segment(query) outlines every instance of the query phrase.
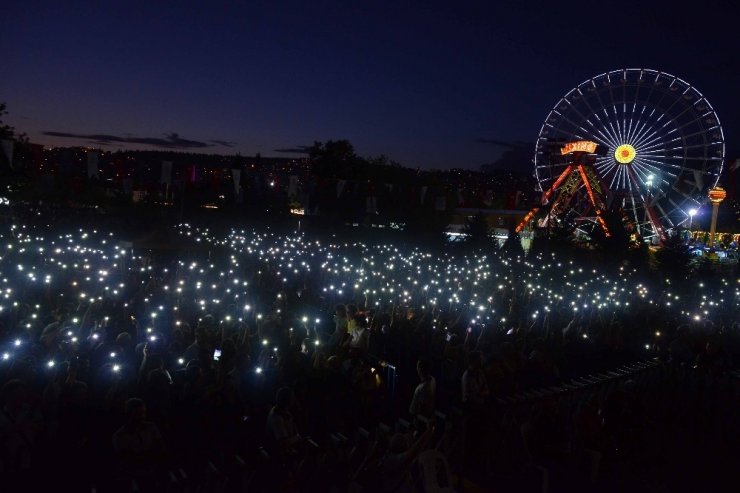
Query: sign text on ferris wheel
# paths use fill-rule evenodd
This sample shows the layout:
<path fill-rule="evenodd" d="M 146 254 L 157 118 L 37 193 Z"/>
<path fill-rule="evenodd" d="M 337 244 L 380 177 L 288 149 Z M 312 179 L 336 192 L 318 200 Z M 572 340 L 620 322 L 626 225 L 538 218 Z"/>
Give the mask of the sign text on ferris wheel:
<path fill-rule="evenodd" d="M 596 149 L 598 145 L 592 141 L 576 141 L 565 144 L 561 149 L 561 155 L 564 155 L 576 152 L 595 153 Z"/>

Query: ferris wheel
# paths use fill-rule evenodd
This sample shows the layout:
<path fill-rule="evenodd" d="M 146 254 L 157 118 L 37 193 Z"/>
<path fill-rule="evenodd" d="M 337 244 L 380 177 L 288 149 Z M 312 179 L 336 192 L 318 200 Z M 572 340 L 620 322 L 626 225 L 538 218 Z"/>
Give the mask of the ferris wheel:
<path fill-rule="evenodd" d="M 568 92 L 549 113 L 541 129 L 536 145 L 534 161 L 539 190 L 543 192 L 559 185 L 557 181 L 569 164 L 567 155 L 553 151 L 555 144 L 573 141 L 589 141 L 597 143 L 602 152 L 594 158 L 592 168 L 605 194 L 608 208 L 621 210 L 625 218 L 645 240 L 689 222 L 689 212 L 705 203 L 708 190 L 715 186 L 721 173 L 725 150 L 723 131 L 716 113 L 707 99 L 696 89 L 684 80 L 661 71 L 635 68 L 611 71 L 586 80 Z M 574 199 L 567 208 L 571 216 L 587 216 Z M 575 191 L 585 197 L 585 190 Z"/>

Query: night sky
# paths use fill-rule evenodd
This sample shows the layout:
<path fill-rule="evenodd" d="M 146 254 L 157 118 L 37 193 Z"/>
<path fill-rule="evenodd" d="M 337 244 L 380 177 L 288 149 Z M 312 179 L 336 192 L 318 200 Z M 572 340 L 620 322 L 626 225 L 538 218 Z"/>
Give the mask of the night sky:
<path fill-rule="evenodd" d="M 590 77 L 609 70 L 631 67 L 656 68 L 688 80 L 711 101 L 723 125 L 730 158 L 739 157 L 740 22 L 731 2 L 590 2 L 579 5 L 562 2 L 443 2 L 434 7 L 400 6 L 395 2 L 244 2 L 242 6 L 213 2 L 107 2 L 105 7 L 86 2 L 18 2 L 4 3 L 0 32 L 0 100 L 8 103 L 7 121 L 28 134 L 33 142 L 60 145 L 106 143 L 108 148 L 175 148 L 187 151 L 272 156 L 322 140 L 347 138 L 363 156 L 384 154 L 406 166 L 427 168 L 474 167 L 493 161 L 504 149 L 477 139 L 533 143 L 549 110 L 568 90 Z"/>

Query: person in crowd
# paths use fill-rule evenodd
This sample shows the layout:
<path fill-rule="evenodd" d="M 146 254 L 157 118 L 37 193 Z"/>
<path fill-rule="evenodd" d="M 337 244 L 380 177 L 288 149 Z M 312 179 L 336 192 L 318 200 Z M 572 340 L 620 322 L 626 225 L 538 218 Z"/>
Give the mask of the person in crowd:
<path fill-rule="evenodd" d="M 468 354 L 468 366 L 462 377 L 462 401 L 464 405 L 470 409 L 478 410 L 484 408 L 487 404 L 490 398 L 490 393 L 486 377 L 483 369 L 482 356 L 480 352 L 475 351 Z"/>
<path fill-rule="evenodd" d="M 351 337 L 349 344 L 350 349 L 354 349 L 362 353 L 366 353 L 369 347 L 370 331 L 369 332 L 367 321 L 362 314 L 356 314 L 354 318 L 354 326 L 350 333 Z"/>
<path fill-rule="evenodd" d="M 34 417 L 33 409 L 29 401 L 29 395 L 27 386 L 21 379 L 13 379 L 5 382 L 0 391 L 0 470 L 14 484 L 30 471 L 32 463 L 32 447 L 41 430 L 40 424 Z"/>
<path fill-rule="evenodd" d="M 202 234 L 207 250 L 148 253 L 118 247 L 119 242 L 99 231 L 111 221 L 75 211 L 76 224 L 65 217 L 66 209 L 35 216 L 18 207 L 7 220 L 19 226 L 5 234 L 0 269 L 0 491 L 12 491 L 5 478 L 25 476 L 60 478 L 58 487 L 74 474 L 103 490 L 105 477 L 136 477 L 141 489 L 158 483 L 165 457 L 179 482 L 186 471 L 188 487 L 205 489 L 201 475 L 211 461 L 220 478 L 233 474 L 236 455 L 248 461 L 258 447 L 267 446 L 273 456 L 293 466 L 317 464 L 314 473 L 351 477 L 340 453 L 328 446 L 330 434 L 344 434 L 351 443 L 366 428 L 388 475 L 387 489 L 401 486 L 422 444 L 400 434 L 389 441 L 373 433 L 379 422 L 406 427 L 393 421 L 408 409 L 418 435 L 432 417 L 445 421 L 451 435 L 440 441 L 440 451 L 458 437 L 456 409 L 462 400 L 466 450 L 481 456 L 475 467 L 485 468 L 488 450 L 518 471 L 521 456 L 507 453 L 528 447 L 533 457 L 552 458 L 567 440 L 575 450 L 611 453 L 639 449 L 641 433 L 666 436 L 665 417 L 692 427 L 698 411 L 684 405 L 678 418 L 669 404 L 684 391 L 701 404 L 706 424 L 731 416 L 728 391 L 739 348 L 733 280 L 727 275 L 691 283 L 651 279 L 627 265 L 616 273 L 582 259 L 564 260 L 557 251 L 513 262 L 497 253 L 429 256 L 418 251 L 375 244 L 319 244 L 280 234 L 253 235 L 236 234 L 224 242 L 211 231 Z M 668 352 L 672 367 L 659 375 L 660 384 L 634 386 L 630 393 L 607 392 L 605 383 L 590 383 L 587 391 L 568 388 L 572 379 L 598 378 L 628 362 L 653 360 L 659 342 Z M 319 445 L 312 463 L 298 430 Z M 52 217 L 72 228 L 59 238 Z M 601 398 L 580 400 L 582 393 L 592 391 Z M 685 381 L 701 381 L 702 395 Z M 310 285 L 310 296 L 296 294 Z M 45 490 L 26 483 L 26 491 Z M 669 377 L 673 386 L 660 386 Z"/>
<path fill-rule="evenodd" d="M 283 387 L 278 390 L 275 400 L 275 404 L 271 409 L 267 418 L 267 429 L 271 444 L 270 448 L 274 454 L 283 460 L 297 454 L 300 443 L 302 439 L 298 432 L 297 427 L 291 409 L 294 402 L 294 395 L 292 390 L 287 387 Z"/>
<path fill-rule="evenodd" d="M 336 349 L 344 340 L 345 336 L 348 332 L 348 321 L 347 310 L 345 306 L 340 304 L 335 307 L 335 313 L 333 318 L 335 326 L 334 330 L 328 342 L 327 346 L 332 350 Z"/>
<path fill-rule="evenodd" d="M 124 476 L 139 480 L 148 485 L 153 484 L 156 480 L 164 459 L 164 445 L 159 428 L 152 422 L 147 421 L 146 405 L 143 400 L 136 398 L 131 398 L 126 402 L 125 409 L 126 423 L 113 434 L 113 448 L 118 458 L 121 470 Z"/>
<path fill-rule="evenodd" d="M 430 425 L 415 441 L 410 434 L 396 433 L 391 437 L 388 451 L 382 459 L 380 470 L 380 476 L 381 480 L 380 491 L 385 492 L 412 492 L 414 487 L 414 479 L 411 468 L 412 463 L 429 444 L 434 436 L 434 427 Z"/>
<path fill-rule="evenodd" d="M 416 369 L 420 382 L 416 387 L 409 408 L 409 413 L 413 416 L 419 415 L 431 419 L 434 413 L 436 397 L 436 380 L 431 374 L 431 366 L 427 360 L 418 360 Z"/>

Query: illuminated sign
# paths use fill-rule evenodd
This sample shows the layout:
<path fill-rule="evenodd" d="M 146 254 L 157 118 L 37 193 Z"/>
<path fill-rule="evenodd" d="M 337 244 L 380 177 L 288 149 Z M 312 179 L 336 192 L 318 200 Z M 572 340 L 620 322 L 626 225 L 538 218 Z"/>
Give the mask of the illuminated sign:
<path fill-rule="evenodd" d="M 708 195 L 711 202 L 718 204 L 724 200 L 727 196 L 727 192 L 721 187 L 717 186 L 709 191 Z"/>
<path fill-rule="evenodd" d="M 290 208 L 290 213 L 294 215 L 305 215 L 305 209 L 303 208 L 292 208 L 291 210 Z"/>
<path fill-rule="evenodd" d="M 628 164 L 633 161 L 636 155 L 636 152 L 633 146 L 629 144 L 621 144 L 615 151 L 614 156 L 616 161 L 621 164 Z"/>
<path fill-rule="evenodd" d="M 576 141 L 565 144 L 561 149 L 561 155 L 564 155 L 576 152 L 593 153 L 596 151 L 597 145 L 596 143 L 589 141 Z"/>

